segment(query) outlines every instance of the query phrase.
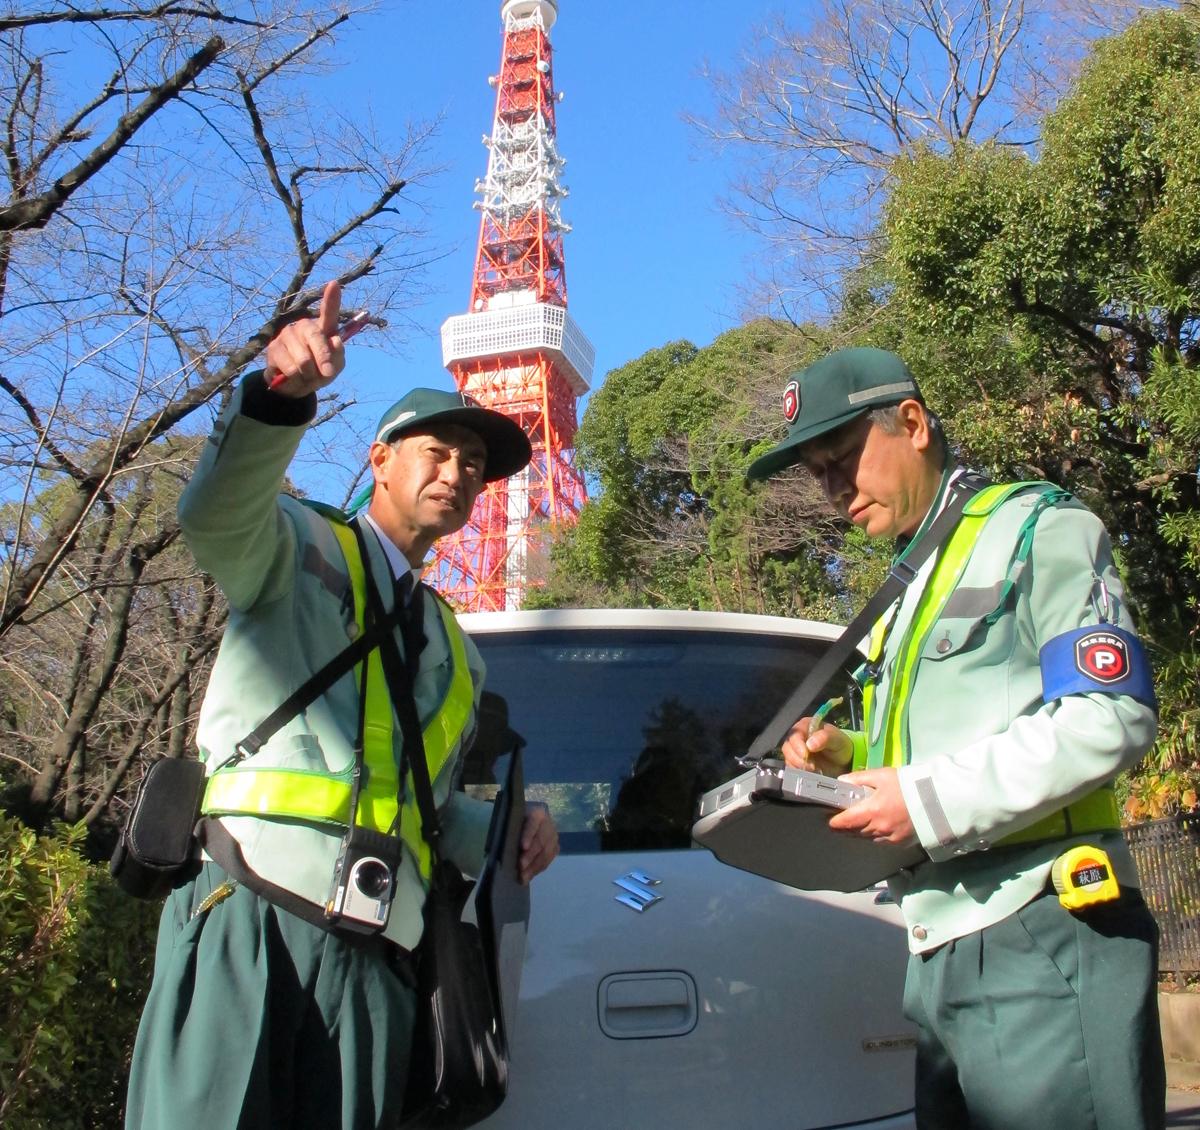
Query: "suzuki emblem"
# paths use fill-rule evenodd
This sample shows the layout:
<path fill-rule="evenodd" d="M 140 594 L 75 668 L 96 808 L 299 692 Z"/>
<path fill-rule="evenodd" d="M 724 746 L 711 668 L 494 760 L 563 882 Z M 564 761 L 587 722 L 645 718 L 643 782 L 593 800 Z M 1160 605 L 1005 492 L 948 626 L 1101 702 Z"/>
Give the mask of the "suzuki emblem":
<path fill-rule="evenodd" d="M 641 914 L 650 906 L 662 900 L 662 896 L 651 890 L 660 884 L 661 880 L 653 877 L 640 870 L 633 870 L 615 879 L 613 883 L 622 889 L 623 893 L 615 896 L 615 900 Z"/>

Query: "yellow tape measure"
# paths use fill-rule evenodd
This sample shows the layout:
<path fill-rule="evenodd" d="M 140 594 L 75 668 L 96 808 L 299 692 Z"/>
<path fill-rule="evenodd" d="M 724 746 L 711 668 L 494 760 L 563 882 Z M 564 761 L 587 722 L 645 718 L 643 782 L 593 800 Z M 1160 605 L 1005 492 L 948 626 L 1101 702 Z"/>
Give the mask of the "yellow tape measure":
<path fill-rule="evenodd" d="M 1069 910 L 1078 910 L 1095 904 L 1113 900 L 1119 897 L 1120 891 L 1108 856 L 1103 850 L 1091 845 L 1081 845 L 1067 851 L 1053 862 L 1051 876 L 1061 904 Z"/>

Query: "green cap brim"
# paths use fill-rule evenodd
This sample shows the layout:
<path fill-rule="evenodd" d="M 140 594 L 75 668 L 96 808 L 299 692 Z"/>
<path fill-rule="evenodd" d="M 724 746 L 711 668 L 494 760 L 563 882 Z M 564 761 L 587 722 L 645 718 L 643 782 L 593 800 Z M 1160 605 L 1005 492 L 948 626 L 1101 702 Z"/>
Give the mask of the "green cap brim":
<path fill-rule="evenodd" d="M 379 441 L 389 443 L 412 431 L 421 431 L 436 423 L 456 424 L 476 433 L 484 442 L 487 452 L 487 458 L 483 477 L 486 482 L 507 478 L 523 469 L 532 459 L 532 448 L 529 438 L 519 424 L 499 412 L 474 406 L 462 406 L 423 415 L 393 428 L 380 430 Z"/>
<path fill-rule="evenodd" d="M 802 457 L 801 447 L 810 441 L 835 430 L 870 412 L 877 405 L 870 405 L 865 407 L 855 407 L 838 416 L 807 428 L 794 431 L 778 444 L 754 461 L 747 470 L 746 476 L 749 481 L 761 481 L 780 471 L 801 461 Z"/>

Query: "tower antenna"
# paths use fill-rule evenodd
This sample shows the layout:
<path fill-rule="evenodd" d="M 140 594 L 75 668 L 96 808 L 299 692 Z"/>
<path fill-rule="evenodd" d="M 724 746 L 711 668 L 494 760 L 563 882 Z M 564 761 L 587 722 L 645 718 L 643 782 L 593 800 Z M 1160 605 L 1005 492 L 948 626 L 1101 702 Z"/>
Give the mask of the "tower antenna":
<path fill-rule="evenodd" d="M 505 0 L 501 7 L 503 47 L 499 74 L 488 79 L 497 92 L 485 179 L 475 184 L 482 216 L 468 313 L 451 317 L 441 326 L 443 359 L 460 392 L 520 423 L 532 442 L 533 460 L 524 473 L 490 485 L 477 501 L 471 520 L 459 533 L 437 542 L 431 583 L 452 603 L 466 612 L 520 608 L 547 531 L 575 521 L 586 498 L 585 484 L 572 459 L 579 398 L 588 390 L 595 359 L 595 349 L 569 315 L 562 238 L 570 229 L 560 216 L 560 202 L 569 194 L 559 178 L 564 165 L 556 146 L 556 95 L 549 33 L 557 18 L 556 0 Z"/>

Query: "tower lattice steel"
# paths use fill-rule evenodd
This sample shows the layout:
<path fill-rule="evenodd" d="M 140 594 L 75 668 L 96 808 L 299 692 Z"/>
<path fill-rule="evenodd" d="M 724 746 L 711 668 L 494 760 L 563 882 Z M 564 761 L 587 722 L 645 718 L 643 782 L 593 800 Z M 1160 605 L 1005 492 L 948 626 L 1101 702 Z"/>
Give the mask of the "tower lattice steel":
<path fill-rule="evenodd" d="M 562 239 L 570 229 L 560 216 L 560 201 L 568 192 L 559 180 L 564 161 L 557 154 L 552 52 L 549 34 L 558 14 L 555 0 L 507 0 L 502 4 L 503 46 L 500 73 L 488 80 L 497 90 L 492 134 L 483 141 L 490 151 L 486 179 L 475 183 L 482 215 L 469 312 L 449 318 L 442 327 L 443 360 L 461 391 L 518 421 L 530 437 L 534 455 L 528 470 L 508 481 L 492 484 L 477 502 L 471 521 L 460 533 L 438 542 L 431 580 L 440 592 L 461 609 L 475 611 L 519 608 L 531 579 L 531 568 L 545 529 L 575 521 L 586 498 L 584 481 L 572 462 L 578 398 L 589 389 L 595 349 L 568 314 Z"/>

